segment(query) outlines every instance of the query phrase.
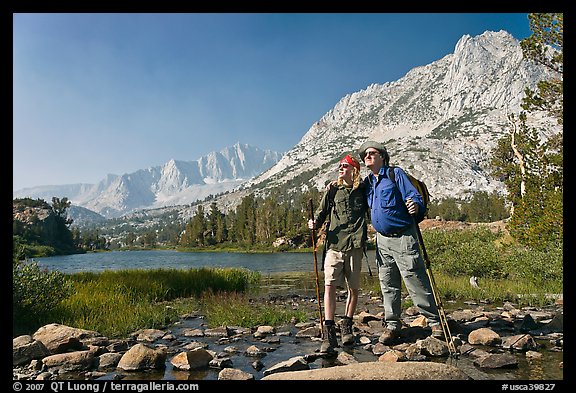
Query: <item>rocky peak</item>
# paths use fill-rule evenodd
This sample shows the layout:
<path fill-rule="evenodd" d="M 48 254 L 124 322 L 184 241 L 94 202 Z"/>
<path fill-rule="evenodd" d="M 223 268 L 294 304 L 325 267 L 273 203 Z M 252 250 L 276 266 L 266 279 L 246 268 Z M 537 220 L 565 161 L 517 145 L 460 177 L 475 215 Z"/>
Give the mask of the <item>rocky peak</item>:
<path fill-rule="evenodd" d="M 345 152 L 354 152 L 366 139 L 374 139 L 386 144 L 391 156 L 391 162 L 404 168 L 427 183 L 433 198 L 447 197 L 466 198 L 476 191 L 505 193 L 504 185 L 490 176 L 489 156 L 496 141 L 507 132 L 506 112 L 517 113 L 526 87 L 534 88 L 537 82 L 547 75 L 546 69 L 524 61 L 518 40 L 505 31 L 493 32 L 488 31 L 476 37 L 465 35 L 456 43 L 454 52 L 430 64 L 414 68 L 397 81 L 370 85 L 366 89 L 346 95 L 316 123 L 312 125 L 297 145 L 287 152 L 277 164 L 250 182 L 250 186 L 263 192 L 287 182 L 306 170 L 314 174 L 300 186 L 323 188 L 326 180 L 336 178 L 335 163 Z M 539 114 L 529 115 L 529 123 L 555 129 L 554 121 Z"/>

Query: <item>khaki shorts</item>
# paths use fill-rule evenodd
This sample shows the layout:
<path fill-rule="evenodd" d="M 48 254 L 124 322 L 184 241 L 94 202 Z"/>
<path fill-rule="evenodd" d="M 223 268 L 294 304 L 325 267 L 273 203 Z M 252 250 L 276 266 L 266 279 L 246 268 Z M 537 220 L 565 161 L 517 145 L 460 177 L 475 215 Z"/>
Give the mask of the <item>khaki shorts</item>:
<path fill-rule="evenodd" d="M 359 289 L 360 283 L 363 253 L 363 249 L 353 249 L 345 252 L 341 252 L 329 249 L 326 253 L 324 264 L 324 279 L 325 285 L 335 285 L 338 287 L 344 287 L 345 281 L 349 289 Z"/>

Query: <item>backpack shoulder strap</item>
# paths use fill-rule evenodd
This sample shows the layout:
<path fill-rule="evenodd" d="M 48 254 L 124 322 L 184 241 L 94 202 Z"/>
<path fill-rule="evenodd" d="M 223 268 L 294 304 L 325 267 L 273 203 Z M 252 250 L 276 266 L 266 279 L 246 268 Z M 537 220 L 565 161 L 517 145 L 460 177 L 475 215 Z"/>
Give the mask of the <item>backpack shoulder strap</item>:
<path fill-rule="evenodd" d="M 328 211 L 326 212 L 326 216 L 325 223 L 329 223 L 330 221 L 331 212 L 335 204 L 335 195 L 338 189 L 338 185 L 331 185 L 329 189 L 327 194 L 328 204 Z"/>
<path fill-rule="evenodd" d="M 395 174 L 394 167 L 392 166 L 389 167 L 388 175 L 389 179 L 394 183 L 396 183 L 395 178 Z"/>
<path fill-rule="evenodd" d="M 334 205 L 335 195 L 338 189 L 338 186 L 331 186 L 328 193 L 329 207 L 330 210 Z"/>
<path fill-rule="evenodd" d="M 338 186 L 332 185 L 329 189 L 327 194 L 328 202 L 328 209 L 324 223 L 325 228 L 326 233 L 330 225 L 331 212 L 335 204 L 335 195 L 338 189 Z M 324 262 L 326 257 L 326 253 L 329 246 L 328 237 L 329 236 L 325 236 L 323 251 L 322 258 L 322 263 L 321 270 L 324 271 Z"/>

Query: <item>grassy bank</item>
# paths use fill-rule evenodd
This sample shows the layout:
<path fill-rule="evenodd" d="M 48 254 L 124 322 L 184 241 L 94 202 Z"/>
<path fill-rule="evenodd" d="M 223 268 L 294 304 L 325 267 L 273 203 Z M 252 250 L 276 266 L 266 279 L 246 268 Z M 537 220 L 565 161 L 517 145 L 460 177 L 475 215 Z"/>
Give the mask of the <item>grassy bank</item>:
<path fill-rule="evenodd" d="M 215 326 L 227 325 L 248 326 L 263 324 L 278 324 L 294 320 L 303 321 L 307 316 L 302 312 L 258 304 L 249 304 L 250 295 L 258 291 L 260 280 L 260 273 L 243 269 L 221 268 L 201 268 L 184 270 L 170 269 L 105 271 L 100 273 L 88 272 L 65 275 L 71 287 L 70 295 L 62 300 L 49 312 L 32 313 L 20 312 L 14 315 L 13 336 L 32 333 L 40 326 L 53 322 L 90 330 L 95 330 L 109 337 L 124 337 L 141 328 L 163 328 L 177 320 L 181 314 L 196 313 L 210 316 L 210 325 Z"/>

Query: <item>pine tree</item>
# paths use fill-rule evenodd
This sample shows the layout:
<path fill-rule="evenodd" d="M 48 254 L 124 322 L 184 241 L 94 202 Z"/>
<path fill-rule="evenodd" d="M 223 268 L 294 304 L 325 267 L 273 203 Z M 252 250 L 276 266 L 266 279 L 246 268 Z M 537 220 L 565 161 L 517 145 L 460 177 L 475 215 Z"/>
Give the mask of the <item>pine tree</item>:
<path fill-rule="evenodd" d="M 202 205 L 198 205 L 196 213 L 192 218 L 190 224 L 190 238 L 192 245 L 196 245 L 201 246 L 205 245 L 205 237 L 204 235 L 207 227 L 206 223 L 206 219 L 204 214 L 204 210 Z"/>
<path fill-rule="evenodd" d="M 529 15 L 529 20 L 532 36 L 520 42 L 524 57 L 548 68 L 555 75 L 550 79 L 540 81 L 537 85 L 537 91 L 525 88 L 526 95 L 522 107 L 525 111 L 544 110 L 556 118 L 559 124 L 563 124 L 563 13 L 534 13 Z"/>
<path fill-rule="evenodd" d="M 545 247 L 548 242 L 562 242 L 563 228 L 563 151 L 562 132 L 546 140 L 542 140 L 537 129 L 529 127 L 526 122 L 526 111 L 517 116 L 509 115 L 510 133 L 500 140 L 492 155 L 493 175 L 505 183 L 508 191 L 508 198 L 512 203 L 511 219 L 509 225 L 510 233 L 520 242 L 532 247 Z M 544 111 L 557 119 L 558 124 L 563 124 L 563 14 L 529 14 L 529 20 L 533 35 L 520 43 L 525 58 L 543 65 L 552 71 L 552 78 L 538 82 L 536 93 L 528 88 L 521 108 L 528 112 Z"/>

